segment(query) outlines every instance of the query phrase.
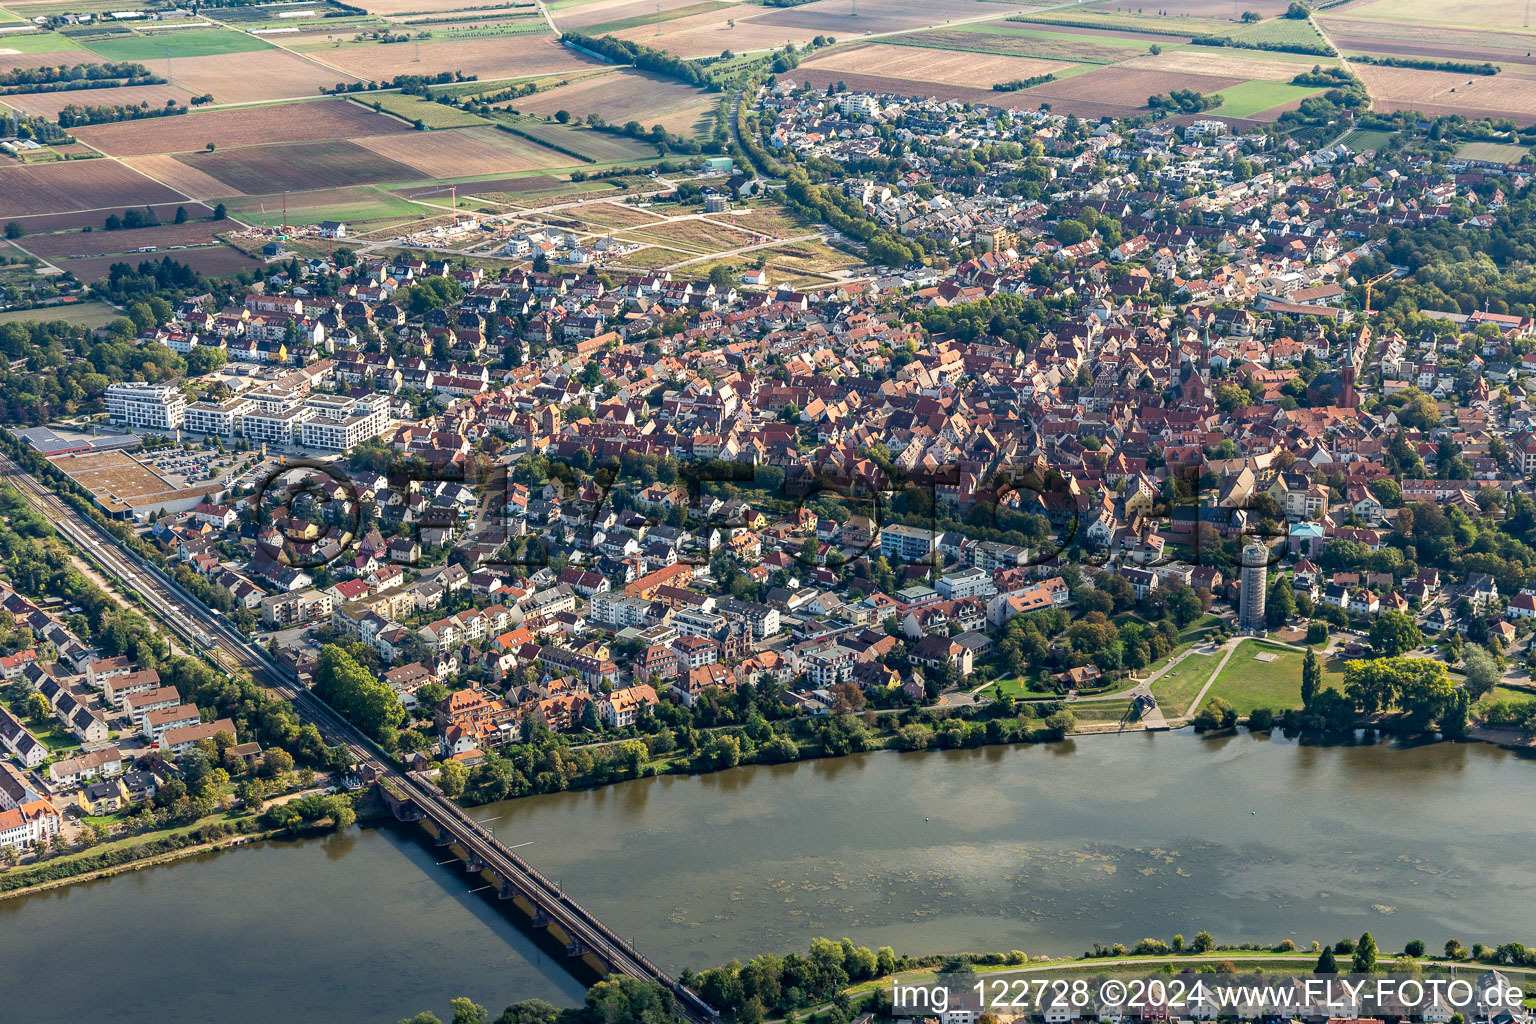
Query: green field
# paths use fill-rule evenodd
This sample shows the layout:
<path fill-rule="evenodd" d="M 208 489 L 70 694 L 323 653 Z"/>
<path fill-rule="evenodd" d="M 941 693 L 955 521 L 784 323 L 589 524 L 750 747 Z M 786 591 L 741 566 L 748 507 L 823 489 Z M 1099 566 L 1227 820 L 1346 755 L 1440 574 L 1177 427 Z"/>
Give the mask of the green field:
<path fill-rule="evenodd" d="M 367 221 L 415 219 L 432 211 L 383 190 L 367 186 L 355 186 L 302 193 L 288 196 L 287 222 L 291 224 L 310 224 L 328 220 L 340 220 L 350 224 Z M 264 226 L 280 225 L 285 220 L 281 202 L 274 202 L 271 198 L 237 197 L 226 201 L 229 210 L 248 223 Z"/>
<path fill-rule="evenodd" d="M 1212 112 L 1233 117 L 1248 117 L 1265 110 L 1299 99 L 1322 92 L 1320 88 L 1312 86 L 1299 86 L 1260 80 L 1256 80 L 1221 89 L 1219 93 L 1224 102 Z"/>
<path fill-rule="evenodd" d="M 1085 28 L 1138 32 L 1156 35 L 1192 36 L 1205 35 L 1231 35 L 1243 27 L 1243 23 L 1225 19 L 1188 16 L 1164 16 L 1149 14 L 1073 10 L 1060 12 L 1052 11 L 1017 15 L 1007 20 Z"/>
<path fill-rule="evenodd" d="M 584 34 L 599 36 L 696 15 L 708 13 L 726 8 L 733 5 L 716 0 L 706 0 L 684 7 L 664 11 L 659 15 L 643 15 L 585 26 L 581 30 Z"/>
<path fill-rule="evenodd" d="M 64 321 L 78 326 L 95 327 L 105 326 L 125 314 L 106 303 L 92 301 L 43 309 L 0 311 L 0 323 Z"/>
<path fill-rule="evenodd" d="M 13 50 L 23 53 L 37 53 L 70 50 L 77 48 L 77 44 L 62 36 L 52 32 L 13 32 L 0 34 L 0 48 Z"/>
<path fill-rule="evenodd" d="M 1110 64 L 1147 51 L 1144 46 L 1113 37 L 1027 28 L 1017 24 L 983 23 L 915 32 L 911 34 L 885 38 L 882 42 L 928 48 L 1072 61 L 1089 64 Z"/>
<path fill-rule="evenodd" d="M 1276 18 L 1256 24 L 1250 28 L 1223 33 L 1243 42 L 1321 46 L 1327 44 L 1309 21 L 1300 19 Z"/>
<path fill-rule="evenodd" d="M 1304 657 L 1302 653 L 1254 640 L 1245 640 L 1240 643 L 1207 695 L 1207 699 L 1220 697 L 1229 702 L 1239 714 L 1245 716 L 1258 708 L 1268 708 L 1278 711 L 1299 707 L 1301 703 L 1301 674 Z M 1342 665 L 1338 660 L 1318 655 L 1324 671 L 1323 684 L 1337 688 L 1342 682 Z M 1257 661 L 1255 656 L 1261 653 L 1275 654 L 1274 660 L 1267 662 Z"/>
<path fill-rule="evenodd" d="M 227 29 L 190 29 L 146 35 L 139 35 L 89 42 L 83 44 L 89 49 L 107 59 L 117 61 L 151 61 L 159 59 L 231 54 L 271 49 L 272 45 L 251 35 Z"/>
<path fill-rule="evenodd" d="M 398 93 L 382 93 L 364 102 L 371 106 L 376 105 L 385 112 L 398 116 L 413 122 L 419 120 L 428 127 L 436 129 L 474 126 L 488 124 L 488 120 L 451 106 L 430 101 L 417 96 Z"/>
<path fill-rule="evenodd" d="M 1522 158 L 1530 154 L 1530 148 L 1512 144 L 1478 141 L 1466 143 L 1457 149 L 1456 156 L 1464 159 L 1511 163 L 1519 163 Z"/>
<path fill-rule="evenodd" d="M 1218 657 L 1192 653 L 1162 677 L 1151 684 L 1151 689 L 1166 717 L 1179 717 L 1185 715 L 1198 692 L 1208 679 L 1218 663 Z"/>
<path fill-rule="evenodd" d="M 1379 150 L 1390 142 L 1395 133 L 1391 132 L 1363 129 L 1358 129 L 1347 134 L 1340 142 L 1356 152 L 1367 150 Z"/>
<path fill-rule="evenodd" d="M 561 151 L 572 151 L 583 155 L 598 163 L 651 159 L 657 156 L 655 146 L 611 133 L 574 125 L 565 125 L 528 115 L 502 115 L 498 118 L 525 136 Z"/>

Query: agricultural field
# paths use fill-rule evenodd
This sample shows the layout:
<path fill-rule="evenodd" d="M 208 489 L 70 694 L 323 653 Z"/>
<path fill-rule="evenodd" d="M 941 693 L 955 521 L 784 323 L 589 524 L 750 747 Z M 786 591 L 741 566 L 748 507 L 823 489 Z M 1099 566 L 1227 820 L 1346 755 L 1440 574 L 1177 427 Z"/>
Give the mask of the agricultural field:
<path fill-rule="evenodd" d="M 862 5 L 855 17 L 850 0 L 818 0 L 792 8 L 774 9 L 750 19 L 754 25 L 805 30 L 839 37 L 892 32 L 927 27 L 937 27 L 949 20 L 992 16 L 997 13 L 995 8 L 983 6 L 975 0 L 884 0 Z"/>
<path fill-rule="evenodd" d="M 172 60 L 169 75 L 165 75 L 163 65 L 156 71 L 195 95 L 212 94 L 219 103 L 260 101 L 318 96 L 321 87 L 330 88 L 341 82 L 357 81 L 355 77 L 286 50 L 272 49 L 262 52 L 260 59 L 232 60 L 226 56 L 186 57 Z"/>
<path fill-rule="evenodd" d="M 1325 46 L 1326 42 L 1308 20 L 1279 18 L 1263 22 L 1250 27 L 1228 32 L 1232 37 L 1245 43 L 1315 46 Z"/>
<path fill-rule="evenodd" d="M 674 134 L 693 136 L 712 127 L 712 114 L 719 101 L 719 96 L 653 74 L 625 68 L 608 75 L 588 78 L 513 101 L 512 106 L 522 114 L 551 115 L 563 109 L 580 119 L 591 113 L 597 113 L 610 123 L 622 125 L 634 119 L 648 129 L 658 123 Z"/>
<path fill-rule="evenodd" d="M 547 5 L 558 26 L 563 30 L 573 30 L 590 33 L 591 27 L 637 19 L 637 24 L 656 23 L 658 4 L 652 0 L 590 0 L 575 3 L 558 1 Z M 707 12 L 698 0 L 662 0 L 660 7 L 662 20 L 673 20 L 678 17 L 688 17 Z M 711 9 L 724 8 L 727 4 L 709 3 Z"/>
<path fill-rule="evenodd" d="M 1251 81 L 1219 89 L 1223 99 L 1222 105 L 1210 112 L 1214 114 L 1247 118 L 1277 107 L 1298 102 L 1311 95 L 1318 94 L 1325 90 L 1310 86 L 1298 86 L 1266 81 Z"/>
<path fill-rule="evenodd" d="M 235 54 L 270 49 L 272 45 L 252 35 L 228 29 L 214 28 L 210 29 L 188 29 L 132 35 L 86 42 L 86 48 L 108 60 L 151 62 L 184 57 L 200 57 Z"/>
<path fill-rule="evenodd" d="M 1232 18 L 1217 18 L 1182 15 L 1161 16 L 1157 14 L 1080 9 L 1052 10 L 1018 15 L 1008 20 L 1036 24 L 1055 24 L 1082 29 L 1120 31 L 1164 36 L 1231 35 L 1245 23 Z"/>
<path fill-rule="evenodd" d="M 1173 17 L 1185 17 L 1219 19 L 1232 19 L 1234 10 L 1233 5 L 1226 0 L 1159 0 L 1155 8 Z M 1267 18 L 1276 17 L 1284 13 L 1288 6 L 1288 0 L 1244 0 L 1240 10 L 1252 10 Z M 1141 13 L 1147 5 L 1140 3 L 1132 3 L 1127 0 L 1100 0 L 1084 7 L 1097 12 Z"/>
<path fill-rule="evenodd" d="M 987 86 L 960 86 L 846 73 L 803 66 L 795 70 L 793 80 L 819 91 L 842 82 L 849 90 L 903 96 L 927 97 L 964 102 L 998 104 L 1019 102 L 1010 98 L 1027 95 L 1021 92 L 1000 93 Z"/>
<path fill-rule="evenodd" d="M 107 215 L 121 210 L 106 209 L 44 214 L 14 218 L 18 220 L 29 234 L 61 231 L 76 230 L 89 226 L 96 230 L 101 228 Z M 213 209 L 194 201 L 179 201 L 172 203 L 151 204 L 150 208 L 161 222 L 171 222 L 178 207 L 184 207 L 192 218 L 210 217 Z"/>
<path fill-rule="evenodd" d="M 578 126 L 574 124 L 565 125 L 529 116 L 503 117 L 504 122 L 532 140 L 547 145 L 551 148 L 579 153 L 597 163 L 607 163 L 656 159 L 656 148 L 647 143 L 609 132 Z"/>
<path fill-rule="evenodd" d="M 574 158 L 508 133 L 493 129 L 480 129 L 401 134 L 358 138 L 352 141 L 385 159 L 409 166 L 421 177 L 443 179 L 572 166 L 578 163 Z"/>
<path fill-rule="evenodd" d="M 89 284 L 108 276 L 113 264 L 126 263 L 136 267 L 146 261 L 157 262 L 162 259 L 169 258 L 188 266 L 199 273 L 210 276 L 221 276 L 259 268 L 261 264 L 254 259 L 226 245 L 219 246 L 140 254 L 102 256 L 89 259 L 63 261 L 60 265 L 73 273 L 83 282 Z"/>
<path fill-rule="evenodd" d="M 153 245 L 163 250 L 176 245 L 206 245 L 215 241 L 215 231 L 229 231 L 233 226 L 226 221 L 190 220 L 183 224 L 165 223 L 160 226 L 118 231 L 105 231 L 99 222 L 91 232 L 73 231 L 30 235 L 19 240 L 18 245 L 34 255 L 50 261 L 77 255 L 92 256 L 119 253 L 133 253 L 142 246 Z"/>
<path fill-rule="evenodd" d="M 135 169 L 187 195 L 199 198 L 213 199 L 240 194 L 226 184 L 185 164 L 172 155 L 147 155 L 128 158 L 123 161 Z"/>
<path fill-rule="evenodd" d="M 1019 23 L 989 22 L 919 32 L 889 38 L 886 43 L 950 50 L 1095 64 L 1110 64 L 1147 52 L 1147 45 L 1116 37 L 1032 28 Z"/>
<path fill-rule="evenodd" d="M 198 112 L 170 117 L 92 126 L 75 130 L 76 137 L 114 156 L 124 156 L 201 151 L 211 142 L 219 149 L 278 142 L 294 143 L 411 131 L 400 121 L 343 100 L 326 100 L 291 104 Z"/>
<path fill-rule="evenodd" d="M 1389 142 L 1395 133 L 1391 132 L 1362 129 L 1358 129 L 1349 133 L 1340 142 L 1354 152 L 1363 152 L 1369 150 L 1379 150 Z"/>
<path fill-rule="evenodd" d="M 600 62 L 561 45 L 552 34 L 505 36 L 497 38 L 459 39 L 435 39 L 417 44 L 368 44 L 325 50 L 323 58 L 326 64 L 359 78 L 381 82 L 402 73 L 419 74 L 459 71 L 477 76 L 482 80 L 536 77 L 595 66 Z"/>
<path fill-rule="evenodd" d="M 1472 117 L 1487 116 L 1508 117 L 1526 125 L 1536 123 L 1536 80 L 1502 75 L 1490 77 L 1355 64 L 1354 69 L 1365 84 L 1378 109 L 1386 111 L 1416 110 L 1431 116 L 1456 113 Z"/>
<path fill-rule="evenodd" d="M 668 10 L 664 6 L 660 13 L 656 12 L 654 4 L 650 13 L 644 12 L 642 4 L 637 7 L 638 12 L 625 17 L 588 24 L 581 30 L 592 35 L 604 35 L 647 26 L 657 26 L 665 22 L 698 15 L 712 14 L 724 10 L 733 10 L 737 5 L 716 0 L 706 0 Z"/>
<path fill-rule="evenodd" d="M 855 35 L 874 30 L 862 15 L 854 25 L 845 12 L 838 26 L 832 31 L 810 27 L 796 27 L 766 20 L 773 15 L 751 13 L 769 9 L 741 3 L 733 9 L 681 17 L 663 24 L 660 36 L 652 26 L 629 29 L 614 33 L 616 37 L 630 40 L 686 57 L 715 56 L 728 49 L 738 52 L 782 47 L 791 41 L 798 45 L 809 41 L 819 34 L 829 34 L 839 37 Z M 823 6 L 818 3 L 805 5 L 797 11 Z M 822 0 L 840 5 L 846 11 L 844 0 Z"/>
<path fill-rule="evenodd" d="M 1531 33 L 1467 26 L 1483 24 L 1476 21 L 1465 23 L 1458 27 L 1355 18 L 1351 16 L 1319 17 L 1335 45 L 1347 51 L 1436 58 L 1444 60 L 1486 60 L 1511 63 L 1533 63 Z"/>
<path fill-rule="evenodd" d="M 53 32 L 35 31 L 31 32 L 9 32 L 0 37 L 0 57 L 40 54 L 54 54 L 65 51 L 78 51 L 79 47 L 66 37 Z M 25 58 L 18 59 L 10 66 L 38 66 L 59 62 L 39 57 L 35 61 Z"/>
<path fill-rule="evenodd" d="M 360 102 L 414 123 L 418 121 L 430 129 L 441 129 L 483 125 L 491 123 L 486 119 L 451 106 L 431 101 L 418 96 L 396 93 L 382 93 Z"/>
<path fill-rule="evenodd" d="M 1123 63 L 1122 67 L 1200 75 L 1210 75 L 1284 83 L 1289 83 L 1297 74 L 1307 71 L 1316 63 L 1326 67 L 1336 66 L 1336 62 L 1323 58 L 1209 47 L 1189 47 L 1164 51 L 1160 54 L 1141 56 Z"/>
<path fill-rule="evenodd" d="M 291 224 L 309 224 L 327 220 L 342 220 L 349 224 L 390 219 L 403 220 L 422 217 L 428 212 L 426 208 L 409 202 L 399 196 L 372 186 L 316 190 L 287 196 L 286 220 Z M 227 202 L 230 214 L 249 224 L 260 226 L 279 226 L 284 220 L 282 204 L 271 197 L 238 197 Z"/>
<path fill-rule="evenodd" d="M 1130 109 L 1144 108 L 1150 96 L 1179 88 L 1192 89 L 1205 94 L 1217 93 L 1239 84 L 1240 80 L 1211 75 L 1200 76 L 1170 72 L 1158 72 L 1119 67 L 1106 67 L 1076 77 L 1031 88 L 1017 95 L 1050 101 L 1054 110 L 1086 116 L 1123 115 Z"/>
<path fill-rule="evenodd" d="M 26 93 L 18 93 L 0 96 L 0 103 L 29 114 L 57 120 L 59 113 L 67 106 L 98 106 L 137 105 L 146 101 L 153 108 L 164 107 L 169 100 L 184 106 L 189 102 L 192 94 L 174 85 L 140 85 L 84 90 Z"/>
<path fill-rule="evenodd" d="M 115 161 L 93 159 L 8 167 L 0 175 L 0 208 L 9 219 L 30 215 L 176 202 L 182 198 L 176 192 Z"/>
<path fill-rule="evenodd" d="M 248 195 L 273 194 L 284 191 L 324 188 L 392 181 L 408 181 L 422 176 L 415 168 L 383 157 L 351 141 L 332 140 L 325 142 L 296 142 L 192 154 L 180 158 L 182 162 Z"/>
<path fill-rule="evenodd" d="M 1365 3 L 1350 4 L 1347 17 L 1383 21 L 1388 23 L 1419 22 L 1457 27 L 1471 25 L 1520 29 L 1524 26 L 1527 12 L 1525 0 L 1369 0 Z"/>
<path fill-rule="evenodd" d="M 996 55 L 981 55 L 942 50 L 927 50 L 873 43 L 844 48 L 840 47 L 806 62 L 801 68 L 835 71 L 917 82 L 977 86 L 1028 78 L 1064 71 L 1073 65 L 1052 61 Z"/>

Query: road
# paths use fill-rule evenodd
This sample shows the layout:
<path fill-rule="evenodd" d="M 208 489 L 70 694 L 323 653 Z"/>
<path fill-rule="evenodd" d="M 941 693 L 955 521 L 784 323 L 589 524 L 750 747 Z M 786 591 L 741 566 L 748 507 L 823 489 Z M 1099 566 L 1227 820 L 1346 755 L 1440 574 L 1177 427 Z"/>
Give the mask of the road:
<path fill-rule="evenodd" d="M 328 743 L 344 747 L 353 762 L 372 766 L 384 784 L 428 813 L 436 823 L 444 823 L 466 851 L 537 897 L 541 909 L 567 932 L 601 955 L 613 970 L 638 978 L 658 981 L 696 1001 L 697 995 L 683 988 L 553 883 L 496 840 L 494 834 L 472 818 L 428 782 L 399 769 L 380 748 L 282 669 L 260 648 L 250 643 L 219 615 L 203 608 L 157 567 L 120 547 L 116 539 L 92 519 L 77 512 L 4 454 L 0 455 L 0 475 L 13 485 L 28 504 L 51 521 L 56 529 L 107 575 L 135 592 L 166 625 L 206 651 L 226 669 L 247 671 L 258 684 L 290 701 L 304 721 L 314 723 Z M 681 997 L 678 1003 L 692 1020 L 708 1019 Z"/>

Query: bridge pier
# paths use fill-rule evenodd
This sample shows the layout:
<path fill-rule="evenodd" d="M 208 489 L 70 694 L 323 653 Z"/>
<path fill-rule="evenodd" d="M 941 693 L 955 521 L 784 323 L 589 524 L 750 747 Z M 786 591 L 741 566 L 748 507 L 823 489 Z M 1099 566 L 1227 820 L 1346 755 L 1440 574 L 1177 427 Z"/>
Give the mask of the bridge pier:
<path fill-rule="evenodd" d="M 453 836 L 445 829 L 440 828 L 437 834 L 434 838 L 434 845 L 440 847 L 451 845 L 454 841 Z"/>
<path fill-rule="evenodd" d="M 551 920 L 541 908 L 535 911 L 530 920 L 532 925 L 537 928 L 544 928 L 548 926 Z"/>
<path fill-rule="evenodd" d="M 478 857 L 472 857 L 466 864 L 466 871 L 470 873 L 478 873 L 487 869 L 489 865 Z"/>
<path fill-rule="evenodd" d="M 519 895 L 519 891 L 512 885 L 504 882 L 498 887 L 498 899 L 503 900 L 514 899 Z"/>
<path fill-rule="evenodd" d="M 585 945 L 579 941 L 572 941 L 566 947 L 566 954 L 570 957 L 581 957 L 589 951 Z"/>

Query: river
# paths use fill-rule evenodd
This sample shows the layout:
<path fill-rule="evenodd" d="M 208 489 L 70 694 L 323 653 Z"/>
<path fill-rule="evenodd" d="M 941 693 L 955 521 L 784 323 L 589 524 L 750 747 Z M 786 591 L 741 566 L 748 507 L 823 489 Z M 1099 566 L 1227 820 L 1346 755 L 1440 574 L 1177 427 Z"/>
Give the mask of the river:
<path fill-rule="evenodd" d="M 664 967 L 703 966 L 767 950 L 796 951 L 820 934 L 908 952 L 1023 949 L 1032 955 L 1077 953 L 1093 944 L 1210 930 L 1219 941 L 1329 941 L 1371 930 L 1388 950 L 1413 937 L 1430 942 L 1531 940 L 1529 910 L 1536 905 L 1536 862 L 1522 852 L 1536 826 L 1536 766 L 1488 745 L 1306 747 L 1247 735 L 1205 740 L 1186 731 L 979 750 L 863 756 L 628 783 L 602 790 L 537 797 L 476 809 L 508 842 Z M 394 830 L 366 830 L 321 841 L 264 844 L 0 905 L 0 1006 L 18 1009 L 17 1019 L 117 1021 L 214 1019 L 233 1006 L 251 1020 L 389 1022 L 464 993 L 494 1008 L 530 995 L 570 1004 L 581 990 L 546 956 L 428 847 Z"/>

